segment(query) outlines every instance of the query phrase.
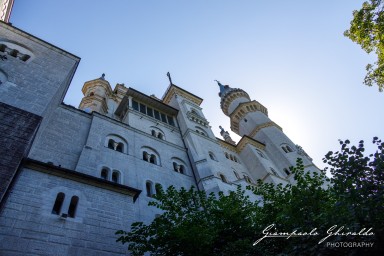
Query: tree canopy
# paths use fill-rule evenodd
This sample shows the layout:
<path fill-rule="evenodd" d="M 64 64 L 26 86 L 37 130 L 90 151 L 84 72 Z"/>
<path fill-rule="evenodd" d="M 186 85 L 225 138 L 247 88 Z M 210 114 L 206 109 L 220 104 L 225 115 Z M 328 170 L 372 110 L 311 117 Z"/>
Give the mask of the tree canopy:
<path fill-rule="evenodd" d="M 381 92 L 384 88 L 384 12 L 383 14 L 384 2 L 381 0 L 371 0 L 363 3 L 362 8 L 353 12 L 353 18 L 350 24 L 350 28 L 344 32 L 344 35 L 360 45 L 362 49 L 368 53 L 375 52 L 377 56 L 377 61 L 373 64 L 369 64 L 366 66 L 367 74 L 364 79 L 364 83 L 369 86 L 376 84 Z"/>
<path fill-rule="evenodd" d="M 326 255 L 360 255 L 368 253 L 372 255 L 383 255 L 383 251 L 380 247 L 384 240 L 384 143 L 376 137 L 372 141 L 377 147 L 377 152 L 364 156 L 364 142 L 360 141 L 357 146 L 350 146 L 350 141 L 340 141 L 341 150 L 328 153 L 323 160 L 330 166 L 320 173 L 304 171 L 302 160 L 298 159 L 296 167 L 290 167 L 296 183 L 284 186 L 264 183 L 260 180 L 254 185 L 248 187 L 257 197 L 253 200 L 240 188 L 227 194 L 207 194 L 194 188 L 177 190 L 172 186 L 164 190 L 160 186 L 153 201 L 148 204 L 158 208 L 164 212 L 149 224 L 138 222 L 132 224 L 130 231 L 119 230 L 115 233 L 119 235 L 118 242 L 128 243 L 128 248 L 132 255 L 142 255 L 146 252 L 156 255 Z M 334 231 L 344 226 L 343 232 L 357 232 L 371 229 L 371 235 L 361 236 L 332 236 L 327 238 L 327 231 L 334 226 Z M 374 248 L 336 247 L 327 246 L 327 242 L 374 242 Z M 287 238 L 265 237 L 266 231 L 271 232 L 297 232 L 305 235 Z M 332 173 L 332 179 L 326 176 L 325 171 Z"/>

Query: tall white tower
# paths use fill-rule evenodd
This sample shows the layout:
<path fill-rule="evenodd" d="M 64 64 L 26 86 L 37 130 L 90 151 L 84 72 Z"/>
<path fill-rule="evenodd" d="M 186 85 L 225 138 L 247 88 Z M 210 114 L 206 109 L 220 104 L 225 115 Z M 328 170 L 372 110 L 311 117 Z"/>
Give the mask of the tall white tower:
<path fill-rule="evenodd" d="M 289 178 L 290 174 L 288 167 L 296 165 L 297 158 L 302 158 L 305 168 L 309 171 L 318 171 L 318 168 L 312 163 L 312 159 L 306 154 L 300 146 L 294 144 L 286 135 L 282 130 L 283 129 L 268 117 L 268 112 L 267 108 L 257 101 L 250 98 L 247 92 L 238 88 L 232 88 L 227 85 L 223 85 L 217 81 L 220 89 L 219 96 L 222 98 L 220 103 L 223 113 L 230 117 L 231 126 L 231 130 L 242 137 L 246 136 L 252 138 L 265 144 L 265 151 L 270 159 L 280 171 L 280 174 Z"/>

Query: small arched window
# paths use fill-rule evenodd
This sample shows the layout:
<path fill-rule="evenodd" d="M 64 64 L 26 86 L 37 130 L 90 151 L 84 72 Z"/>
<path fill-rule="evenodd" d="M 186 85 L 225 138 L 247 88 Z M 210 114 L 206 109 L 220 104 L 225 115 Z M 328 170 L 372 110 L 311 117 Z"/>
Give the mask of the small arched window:
<path fill-rule="evenodd" d="M 65 198 L 65 194 L 63 192 L 59 192 L 61 193 L 58 193 L 56 199 L 51 213 L 54 214 L 59 215 L 61 211 L 62 206 Z"/>
<path fill-rule="evenodd" d="M 161 185 L 157 183 L 155 186 L 155 188 L 156 194 L 160 194 L 161 186 Z"/>
<path fill-rule="evenodd" d="M 148 153 L 145 151 L 143 151 L 143 159 L 144 161 L 148 161 L 149 157 Z"/>
<path fill-rule="evenodd" d="M 226 183 L 228 183 L 226 177 L 222 174 L 219 175 L 222 181 Z"/>
<path fill-rule="evenodd" d="M 112 181 L 116 183 L 120 183 L 120 175 L 119 171 L 113 171 L 112 176 Z"/>
<path fill-rule="evenodd" d="M 288 152 L 293 152 L 293 151 L 289 145 L 287 145 L 286 148 Z"/>
<path fill-rule="evenodd" d="M 227 152 L 225 152 L 225 156 L 228 160 L 229 158 L 229 156 Z"/>
<path fill-rule="evenodd" d="M 271 167 L 270 168 L 271 172 L 276 176 L 278 176 L 277 172 Z"/>
<path fill-rule="evenodd" d="M 72 196 L 69 207 L 68 212 L 68 217 L 74 218 L 76 213 L 78 203 L 79 199 L 79 197 L 77 196 Z"/>
<path fill-rule="evenodd" d="M 156 131 L 155 130 L 151 130 L 151 135 L 155 137 L 156 137 Z"/>
<path fill-rule="evenodd" d="M 235 176 L 239 181 L 240 178 L 239 174 L 235 171 L 233 171 L 235 175 Z"/>
<path fill-rule="evenodd" d="M 90 92 L 89 96 L 94 96 L 94 92 Z"/>
<path fill-rule="evenodd" d="M 258 150 L 256 150 L 259 156 L 263 158 L 265 158 L 264 154 L 260 151 Z"/>
<path fill-rule="evenodd" d="M 182 165 L 180 165 L 179 169 L 181 174 L 184 174 L 185 172 L 185 167 Z"/>
<path fill-rule="evenodd" d="M 209 156 L 212 160 L 216 160 L 216 159 L 215 155 L 211 152 L 209 152 Z"/>
<path fill-rule="evenodd" d="M 158 133 L 157 137 L 162 140 L 163 138 L 163 134 L 162 133 Z"/>
<path fill-rule="evenodd" d="M 252 181 L 249 176 L 245 175 L 244 174 L 244 179 L 247 181 L 245 182 L 252 183 Z"/>
<path fill-rule="evenodd" d="M 109 139 L 108 144 L 108 148 L 113 149 L 114 149 L 114 147 L 115 141 L 113 139 Z"/>
<path fill-rule="evenodd" d="M 179 171 L 178 168 L 178 164 L 175 162 L 173 162 L 173 165 L 174 171 L 178 172 Z"/>
<path fill-rule="evenodd" d="M 109 170 L 105 168 L 104 167 L 101 171 L 100 177 L 105 180 L 108 180 L 109 174 Z"/>
<path fill-rule="evenodd" d="M 287 175 L 288 176 L 292 173 L 286 168 L 284 168 L 284 171 Z"/>
<path fill-rule="evenodd" d="M 116 148 L 116 151 L 121 152 L 123 153 L 124 149 L 124 145 L 121 141 L 120 144 L 119 142 Z"/>
<path fill-rule="evenodd" d="M 149 162 L 153 164 L 156 164 L 156 157 L 153 153 L 151 156 L 150 154 L 150 161 Z"/>
<path fill-rule="evenodd" d="M 152 189 L 152 183 L 149 181 L 147 181 L 146 184 L 146 189 L 147 195 L 148 197 L 152 197 L 153 194 Z"/>

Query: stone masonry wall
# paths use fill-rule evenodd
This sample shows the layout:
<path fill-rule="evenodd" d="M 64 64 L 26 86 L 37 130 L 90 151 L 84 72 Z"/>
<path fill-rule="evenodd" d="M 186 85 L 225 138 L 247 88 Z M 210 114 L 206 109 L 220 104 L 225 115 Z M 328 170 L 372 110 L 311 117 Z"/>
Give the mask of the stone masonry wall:
<path fill-rule="evenodd" d="M 33 114 L 0 102 L 0 202 L 2 202 L 6 192 L 16 174 L 18 168 L 23 158 L 29 149 L 37 129 L 41 121 L 41 117 Z"/>

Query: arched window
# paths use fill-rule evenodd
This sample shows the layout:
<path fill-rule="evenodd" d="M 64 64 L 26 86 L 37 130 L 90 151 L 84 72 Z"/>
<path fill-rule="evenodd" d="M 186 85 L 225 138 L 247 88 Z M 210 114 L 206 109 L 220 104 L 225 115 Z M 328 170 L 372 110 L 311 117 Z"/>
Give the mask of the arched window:
<path fill-rule="evenodd" d="M 109 170 L 105 168 L 104 167 L 101 171 L 100 177 L 105 180 L 108 180 L 109 176 Z"/>
<path fill-rule="evenodd" d="M 289 145 L 287 145 L 286 148 L 288 152 L 293 152 L 293 150 L 291 149 Z"/>
<path fill-rule="evenodd" d="M 181 174 L 185 174 L 185 167 L 182 165 L 180 165 L 179 169 Z"/>
<path fill-rule="evenodd" d="M 209 156 L 211 159 L 216 161 L 216 159 L 215 155 L 211 152 L 209 152 Z"/>
<path fill-rule="evenodd" d="M 228 183 L 226 177 L 222 174 L 219 175 L 222 181 L 226 183 Z"/>
<path fill-rule="evenodd" d="M 271 167 L 270 168 L 271 172 L 276 176 L 278 176 L 277 172 Z"/>
<path fill-rule="evenodd" d="M 113 149 L 114 149 L 115 141 L 113 139 L 109 139 L 108 144 L 108 148 Z"/>
<path fill-rule="evenodd" d="M 233 171 L 235 175 L 235 176 L 239 181 L 240 178 L 239 174 L 235 171 Z"/>
<path fill-rule="evenodd" d="M 292 149 L 289 145 L 285 144 L 283 144 L 285 145 L 282 145 L 282 148 L 285 153 L 289 153 L 294 151 Z"/>
<path fill-rule="evenodd" d="M 150 156 L 149 162 L 153 164 L 157 164 L 156 160 L 156 156 L 153 154 L 151 155 Z"/>
<path fill-rule="evenodd" d="M 179 172 L 179 167 L 177 163 L 175 162 L 173 162 L 173 165 L 174 171 Z"/>
<path fill-rule="evenodd" d="M 109 148 L 122 153 L 128 153 L 127 151 L 128 147 L 127 146 L 128 144 L 124 138 L 120 136 L 111 134 L 106 137 L 106 141 L 104 145 L 104 146 Z"/>
<path fill-rule="evenodd" d="M 115 170 L 114 170 L 112 174 L 112 181 L 116 183 L 120 183 L 120 172 Z"/>
<path fill-rule="evenodd" d="M 145 151 L 143 151 L 143 159 L 144 161 L 148 161 L 149 157 L 148 153 Z"/>
<path fill-rule="evenodd" d="M 284 171 L 287 175 L 288 176 L 292 173 L 286 168 L 284 168 Z"/>
<path fill-rule="evenodd" d="M 151 135 L 155 137 L 156 137 L 156 131 L 155 130 L 151 130 Z"/>
<path fill-rule="evenodd" d="M 68 217 L 74 218 L 76 213 L 78 203 L 79 199 L 79 197 L 77 196 L 72 196 L 69 207 L 68 212 Z"/>
<path fill-rule="evenodd" d="M 197 126 L 194 128 L 196 128 L 196 132 L 199 134 L 204 135 L 202 136 L 207 136 L 207 133 L 204 131 L 205 130 Z"/>
<path fill-rule="evenodd" d="M 153 194 L 152 189 L 152 182 L 148 181 L 146 183 L 146 192 L 148 197 L 152 197 Z"/>
<path fill-rule="evenodd" d="M 59 215 L 61 211 L 61 208 L 63 204 L 65 198 L 65 194 L 63 192 L 59 192 L 61 193 L 58 193 L 56 199 L 51 213 L 54 214 Z"/>
<path fill-rule="evenodd" d="M 89 96 L 94 96 L 94 92 L 90 92 Z"/>
<path fill-rule="evenodd" d="M 228 160 L 229 158 L 229 156 L 227 152 L 225 152 L 225 156 Z"/>
<path fill-rule="evenodd" d="M 158 133 L 157 137 L 160 139 L 163 139 L 163 134 L 159 133 Z"/>
<path fill-rule="evenodd" d="M 252 183 L 252 181 L 249 176 L 244 174 L 244 178 L 246 182 L 251 183 Z"/>
<path fill-rule="evenodd" d="M 116 147 L 116 151 L 121 152 L 123 153 L 124 149 L 124 144 L 122 142 L 118 143 L 118 145 Z"/>
<path fill-rule="evenodd" d="M 161 191 L 160 187 L 161 189 L 161 185 L 157 183 L 155 186 L 155 188 L 156 194 L 160 194 L 160 189 Z"/>
<path fill-rule="evenodd" d="M 260 151 L 258 150 L 256 150 L 259 156 L 263 158 L 265 158 L 264 154 Z"/>

